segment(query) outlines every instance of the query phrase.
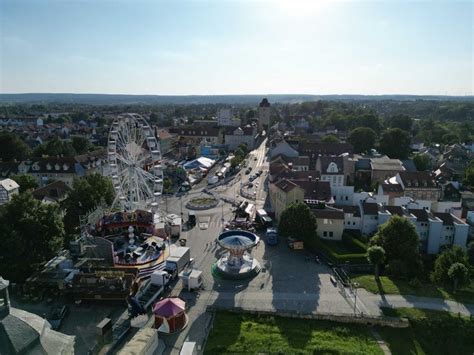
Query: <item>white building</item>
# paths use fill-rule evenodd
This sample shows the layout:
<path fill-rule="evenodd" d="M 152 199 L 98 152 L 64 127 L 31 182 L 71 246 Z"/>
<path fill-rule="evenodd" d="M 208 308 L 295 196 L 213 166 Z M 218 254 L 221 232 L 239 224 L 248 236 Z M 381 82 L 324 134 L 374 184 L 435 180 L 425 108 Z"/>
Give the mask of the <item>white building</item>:
<path fill-rule="evenodd" d="M 341 186 L 345 186 L 345 177 L 343 163 L 344 165 L 343 158 L 338 156 L 319 156 L 316 162 L 316 171 L 319 171 L 321 175 L 321 180 L 330 182 L 331 187 Z"/>
<path fill-rule="evenodd" d="M 19 185 L 13 180 L 8 178 L 6 179 L 0 180 L 0 205 L 2 205 L 8 203 L 12 199 L 14 195 L 19 193 Z"/>
<path fill-rule="evenodd" d="M 457 245 L 466 250 L 469 231 L 469 225 L 450 213 L 438 212 L 433 212 L 426 208 L 407 208 L 404 206 L 385 206 L 376 203 L 363 201 L 361 204 L 361 211 L 360 230 L 363 235 L 371 235 L 377 232 L 378 228 L 389 220 L 393 216 L 397 215 L 405 218 L 415 225 L 418 234 L 420 239 L 420 251 L 429 254 L 438 254 L 442 246 L 448 246 Z M 354 229 L 357 224 L 356 213 L 349 210 L 352 206 L 345 206 L 344 210 L 345 214 L 344 225 L 345 229 Z"/>
<path fill-rule="evenodd" d="M 232 109 L 226 108 L 224 109 L 220 109 L 217 114 L 217 122 L 218 126 L 223 127 L 239 127 L 241 123 L 240 119 L 235 117 L 234 117 Z"/>
<path fill-rule="evenodd" d="M 238 146 L 242 144 L 246 144 L 248 149 L 250 150 L 254 149 L 255 144 L 255 140 L 257 133 L 256 127 L 248 125 L 242 128 L 240 127 L 233 129 L 232 128 L 230 133 L 225 135 L 225 143 L 231 151 L 235 150 Z"/>

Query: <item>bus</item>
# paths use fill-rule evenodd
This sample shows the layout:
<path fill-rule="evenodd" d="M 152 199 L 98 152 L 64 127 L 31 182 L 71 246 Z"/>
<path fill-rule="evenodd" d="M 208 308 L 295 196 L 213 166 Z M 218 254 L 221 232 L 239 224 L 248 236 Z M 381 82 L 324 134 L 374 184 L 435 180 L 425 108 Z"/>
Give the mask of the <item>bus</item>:
<path fill-rule="evenodd" d="M 270 245 L 277 245 L 279 240 L 277 228 L 267 228 L 266 235 L 265 234 L 267 244 Z"/>
<path fill-rule="evenodd" d="M 272 227 L 273 223 L 272 219 L 270 218 L 265 210 L 262 209 L 258 209 L 260 210 L 257 210 L 255 221 L 258 228 L 265 229 L 271 227 Z"/>

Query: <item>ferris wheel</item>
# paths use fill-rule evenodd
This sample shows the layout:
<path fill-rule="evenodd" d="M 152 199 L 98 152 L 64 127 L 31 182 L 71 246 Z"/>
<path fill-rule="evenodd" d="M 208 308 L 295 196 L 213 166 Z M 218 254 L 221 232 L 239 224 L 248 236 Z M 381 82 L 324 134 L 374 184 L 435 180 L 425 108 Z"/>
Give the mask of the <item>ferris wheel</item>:
<path fill-rule="evenodd" d="M 125 114 L 117 117 L 112 124 L 109 132 L 108 143 L 108 159 L 110 172 L 116 195 L 112 207 L 130 211 L 141 209 L 157 211 L 163 187 L 163 169 L 161 163 L 161 153 L 159 144 L 149 124 L 140 114 Z"/>

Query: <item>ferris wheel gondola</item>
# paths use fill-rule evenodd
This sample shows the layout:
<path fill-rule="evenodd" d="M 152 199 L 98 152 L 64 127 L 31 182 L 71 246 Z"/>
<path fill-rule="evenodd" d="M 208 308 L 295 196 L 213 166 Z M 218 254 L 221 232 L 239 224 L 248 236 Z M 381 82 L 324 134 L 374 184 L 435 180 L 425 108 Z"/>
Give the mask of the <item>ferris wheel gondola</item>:
<path fill-rule="evenodd" d="M 108 159 L 111 177 L 116 194 L 113 207 L 128 211 L 132 211 L 137 209 L 154 210 L 158 209 L 163 187 L 163 169 L 160 145 L 147 121 L 139 114 L 125 114 L 117 117 L 110 128 L 108 140 Z"/>

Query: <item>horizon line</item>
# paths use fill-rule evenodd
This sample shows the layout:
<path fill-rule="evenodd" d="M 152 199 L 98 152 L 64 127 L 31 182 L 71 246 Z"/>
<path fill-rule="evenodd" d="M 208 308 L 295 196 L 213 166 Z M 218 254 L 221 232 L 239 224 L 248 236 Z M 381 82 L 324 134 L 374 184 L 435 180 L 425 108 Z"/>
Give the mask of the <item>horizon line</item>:
<path fill-rule="evenodd" d="M 0 95 L 95 95 L 138 96 L 148 96 L 179 97 L 186 97 L 193 96 L 191 97 L 206 96 L 284 96 L 282 95 L 289 96 L 427 96 L 450 97 L 474 97 L 474 93 L 468 94 L 422 94 L 400 93 L 388 93 L 370 94 L 356 93 L 358 94 L 350 93 L 344 93 L 338 94 L 334 93 L 326 94 L 302 93 L 268 93 L 264 94 L 260 93 L 244 94 L 236 93 L 228 94 L 230 93 L 222 94 L 153 94 L 127 93 L 108 93 L 86 92 L 15 92 L 1 93 L 0 91 Z"/>

